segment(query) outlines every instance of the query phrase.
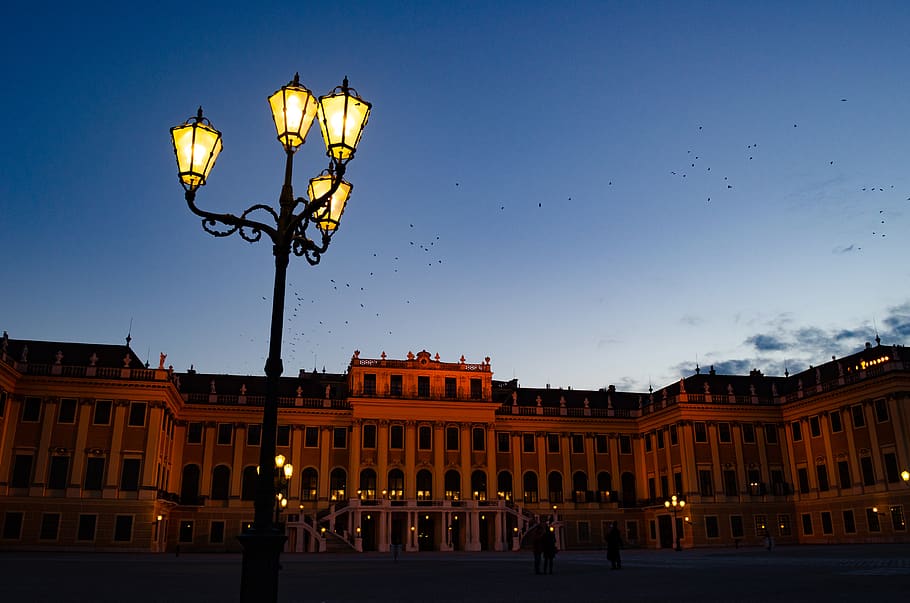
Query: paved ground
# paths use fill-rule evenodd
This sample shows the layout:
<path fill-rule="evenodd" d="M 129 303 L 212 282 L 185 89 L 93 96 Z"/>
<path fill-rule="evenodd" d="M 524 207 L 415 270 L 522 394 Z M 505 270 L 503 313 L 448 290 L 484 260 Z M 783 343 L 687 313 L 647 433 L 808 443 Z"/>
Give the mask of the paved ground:
<path fill-rule="evenodd" d="M 396 564 L 388 555 L 284 555 L 280 583 L 280 599 L 283 603 L 300 602 L 528 602 L 662 601 L 675 602 L 753 601 L 757 602 L 842 601 L 878 603 L 910 600 L 910 545 L 837 545 L 780 547 L 771 552 L 755 548 L 672 551 L 624 550 L 622 571 L 610 571 L 602 552 L 559 552 L 554 575 L 534 575 L 532 559 L 529 553 L 426 553 L 403 555 Z M 0 554 L 0 598 L 4 603 L 56 601 L 77 602 L 226 602 L 238 600 L 240 555 L 180 555 L 31 553 L 4 552 Z"/>

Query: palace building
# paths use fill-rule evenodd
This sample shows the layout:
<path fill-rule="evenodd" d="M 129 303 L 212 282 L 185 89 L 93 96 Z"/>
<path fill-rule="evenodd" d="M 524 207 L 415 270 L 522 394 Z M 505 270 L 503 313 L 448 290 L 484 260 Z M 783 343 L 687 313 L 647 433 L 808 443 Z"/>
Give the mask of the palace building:
<path fill-rule="evenodd" d="M 759 545 L 771 536 L 777 544 L 883 542 L 910 542 L 905 511 L 910 500 L 910 350 L 877 342 L 853 354 L 786 376 L 716 374 L 712 367 L 650 392 L 521 388 L 517 381 L 494 381 L 490 360 L 445 362 L 425 350 L 402 359 L 352 357 L 345 374 L 306 372 L 281 378 L 277 450 L 291 477 L 280 480 L 275 512 L 288 537 L 286 552 L 388 551 L 393 543 L 408 551 L 502 551 L 520 549 L 524 535 L 539 522 L 551 522 L 562 549 L 601 548 L 611 523 L 617 522 L 628 545 L 653 548 Z M 266 378 L 173 371 L 162 354 L 158 368 L 148 366 L 127 346 L 11 339 L 4 333 L 0 351 L 0 550 L 240 551 L 236 537 L 252 520 Z"/>

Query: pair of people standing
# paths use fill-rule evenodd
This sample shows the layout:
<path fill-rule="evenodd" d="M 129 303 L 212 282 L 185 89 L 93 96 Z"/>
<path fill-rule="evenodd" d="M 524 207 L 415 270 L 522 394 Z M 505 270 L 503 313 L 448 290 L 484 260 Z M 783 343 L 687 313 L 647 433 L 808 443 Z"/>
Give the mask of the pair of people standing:
<path fill-rule="evenodd" d="M 532 542 L 534 557 L 535 574 L 553 574 L 553 564 L 557 549 L 556 544 L 555 527 L 544 524 L 539 524 L 534 530 L 532 538 Z M 543 559 L 543 568 L 541 572 L 541 559 Z"/>

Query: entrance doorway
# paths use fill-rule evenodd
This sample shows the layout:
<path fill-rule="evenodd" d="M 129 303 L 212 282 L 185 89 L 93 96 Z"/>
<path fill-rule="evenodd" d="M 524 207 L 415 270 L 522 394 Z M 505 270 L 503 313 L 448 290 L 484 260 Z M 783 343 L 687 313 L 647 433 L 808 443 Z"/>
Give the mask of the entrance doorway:
<path fill-rule="evenodd" d="M 418 550 L 423 551 L 430 551 L 434 550 L 435 536 L 435 528 L 433 519 L 428 515 L 420 515 L 418 521 Z"/>
<path fill-rule="evenodd" d="M 673 536 L 672 517 L 669 515 L 658 515 L 659 539 L 660 548 L 673 548 Z"/>

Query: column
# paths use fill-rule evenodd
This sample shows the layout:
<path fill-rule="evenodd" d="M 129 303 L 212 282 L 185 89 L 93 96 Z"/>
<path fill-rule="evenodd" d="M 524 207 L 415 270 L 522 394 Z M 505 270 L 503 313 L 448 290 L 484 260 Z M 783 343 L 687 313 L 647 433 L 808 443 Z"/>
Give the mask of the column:
<path fill-rule="evenodd" d="M 359 419 L 353 419 L 350 454 L 349 456 L 350 460 L 349 471 L 350 476 L 349 480 L 351 496 L 355 496 L 357 491 L 361 489 L 360 479 L 361 461 L 362 437 L 362 421 Z M 381 447 L 381 441 L 376 444 Z"/>
<path fill-rule="evenodd" d="M 523 486 L 523 481 L 521 460 L 522 450 L 522 438 L 520 433 L 513 433 L 510 437 L 510 447 L 513 465 L 512 488 L 513 494 L 512 499 L 514 503 L 522 502 L 524 493 Z"/>
<path fill-rule="evenodd" d="M 587 489 L 591 491 L 597 491 L 597 473 L 595 461 L 594 440 L 591 434 L 584 434 L 585 465 L 588 478 L 588 485 Z"/>
<path fill-rule="evenodd" d="M 908 427 L 903 412 L 903 408 L 907 403 L 906 398 L 901 404 L 891 395 L 887 400 L 888 410 L 893 426 L 896 444 L 897 459 L 900 470 L 907 469 L 910 465 L 910 451 L 908 451 L 908 442 L 906 434 Z"/>
<path fill-rule="evenodd" d="M 613 500 L 620 500 L 620 497 L 615 494 L 615 492 L 622 492 L 622 479 L 619 461 L 619 445 L 618 436 L 612 435 L 608 437 L 609 454 L 612 488 L 611 496 Z"/>
<path fill-rule="evenodd" d="M 12 467 L 13 459 L 13 447 L 18 419 L 21 415 L 21 396 L 14 396 L 11 391 L 7 396 L 6 409 L 6 420 L 0 422 L 0 481 L 3 485 L 3 489 L 0 489 L 0 495 L 7 493 L 7 484 Z"/>
<path fill-rule="evenodd" d="M 433 423 L 433 434 L 434 438 L 433 445 L 433 457 L 434 461 L 433 476 L 433 499 L 440 500 L 444 498 L 444 482 L 445 464 L 444 460 L 445 450 L 444 433 L 445 425 L 441 420 Z"/>
<path fill-rule="evenodd" d="M 301 482 L 300 477 L 304 468 L 302 461 L 303 455 L 303 446 L 305 435 L 305 430 L 304 426 L 296 425 L 291 428 L 291 461 L 293 468 L 293 474 L 288 488 L 289 508 L 292 502 L 296 502 L 294 508 L 297 513 L 300 508 L 300 500 Z M 298 539 L 303 536 L 302 530 L 298 535 Z"/>
<path fill-rule="evenodd" d="M 863 484 L 862 473 L 859 464 L 859 459 L 856 448 L 854 438 L 854 432 L 855 428 L 852 415 L 848 407 L 841 409 L 843 423 L 848 446 L 848 458 L 850 465 L 851 479 L 853 483 L 848 485 L 842 485 L 842 487 L 853 487 L 854 484 Z"/>
<path fill-rule="evenodd" d="M 79 399 L 78 404 L 77 429 L 75 447 L 72 459 L 72 467 L 68 485 L 73 491 L 67 493 L 67 497 L 77 497 L 81 496 L 81 482 L 84 471 L 85 460 L 87 455 L 86 451 L 87 433 L 92 418 L 93 404 L 91 399 Z M 7 455 L 1 458 L 9 458 Z"/>
<path fill-rule="evenodd" d="M 473 500 L 473 489 L 471 484 L 472 462 L 472 435 L 473 425 L 469 423 L 460 423 L 459 428 L 461 446 L 460 444 L 461 487 L 461 498 L 465 500 Z"/>
<path fill-rule="evenodd" d="M 30 496 L 43 496 L 49 462 L 51 437 L 56 420 L 58 403 L 56 398 L 45 398 L 42 403 L 43 407 L 41 416 L 42 422 L 39 442 L 36 454 L 34 470 L 34 477 L 30 491 Z"/>
<path fill-rule="evenodd" d="M 480 530 L 480 523 L 479 519 L 480 511 L 473 509 L 467 512 L 466 525 L 468 532 L 466 542 L 466 551 L 480 551 L 481 549 L 479 536 Z"/>
<path fill-rule="evenodd" d="M 706 428 L 712 457 L 712 480 L 714 484 L 714 492 L 715 496 L 714 500 L 717 501 L 717 496 L 719 492 L 723 490 L 723 481 L 719 454 L 717 426 L 715 422 L 707 422 Z"/>
<path fill-rule="evenodd" d="M 565 492 L 574 492 L 574 482 L 572 474 L 570 459 L 571 452 L 571 447 L 570 434 L 563 432 L 560 436 L 561 441 L 560 443 L 561 447 L 563 482 L 563 499 L 566 500 Z M 568 500 L 573 499 L 570 495 Z"/>
<path fill-rule="evenodd" d="M 124 400 L 115 400 L 112 405 L 113 409 L 113 415 L 111 419 L 111 427 L 110 432 L 112 435 L 108 469 L 105 481 L 104 498 L 114 498 L 119 485 L 122 444 L 122 435 L 125 429 L 129 406 L 129 402 Z"/>
<path fill-rule="evenodd" d="M 498 479 L 496 457 L 496 433 L 493 424 L 484 425 L 486 440 L 486 468 L 487 482 L 486 495 L 488 500 L 498 500 Z"/>
<path fill-rule="evenodd" d="M 694 452 L 694 428 L 691 421 L 687 421 L 678 425 L 678 435 L 680 444 L 680 454 L 682 455 L 683 485 L 690 492 L 696 492 L 700 494 L 700 486 L 698 482 L 698 478 L 696 460 Z"/>
<path fill-rule="evenodd" d="M 741 424 L 737 422 L 732 430 L 732 434 L 736 461 L 736 465 L 737 482 L 740 490 L 738 494 L 741 501 L 743 497 L 741 493 L 744 491 L 744 486 L 751 494 L 751 487 L 748 487 L 748 477 L 745 466 L 742 447 L 742 429 Z"/>
<path fill-rule="evenodd" d="M 416 464 L 417 444 L 416 437 L 417 425 L 414 420 L 407 420 L 405 428 L 405 464 L 404 489 L 403 498 L 412 500 L 416 498 Z"/>
<path fill-rule="evenodd" d="M 535 432 L 535 448 L 537 456 L 537 465 L 539 502 L 545 501 L 549 502 L 549 488 L 547 472 L 546 457 L 546 434 L 543 432 Z"/>
<path fill-rule="evenodd" d="M 162 423 L 164 415 L 163 402 L 150 402 L 148 412 L 145 435 L 146 439 L 139 495 L 140 499 L 153 500 L 157 499 L 157 473 L 156 468 L 159 461 L 159 448 L 163 434 Z"/>
<path fill-rule="evenodd" d="M 200 495 L 208 498 L 211 494 L 211 486 L 214 463 L 214 447 L 216 440 L 216 434 L 217 424 L 212 421 L 206 421 L 204 427 L 204 437 L 203 458 L 201 467 L 200 486 Z M 259 470 L 266 470 L 264 467 Z"/>
<path fill-rule="evenodd" d="M 872 460 L 877 482 L 885 483 L 886 481 L 882 465 L 881 454 L 878 438 L 878 424 L 876 419 L 872 402 L 862 402 L 862 407 L 870 437 L 870 447 L 872 451 Z"/>
<path fill-rule="evenodd" d="M 321 426 L 319 435 L 320 439 L 320 460 L 318 476 L 319 481 L 318 488 L 319 498 L 331 502 L 330 481 L 330 477 L 329 454 L 331 446 L 330 435 L 331 432 L 329 426 Z M 316 514 L 316 509 L 314 509 L 314 518 Z"/>
<path fill-rule="evenodd" d="M 232 456 L 232 465 L 230 491 L 230 499 L 239 499 L 241 495 L 243 471 L 243 453 L 246 442 L 246 436 L 247 428 L 246 424 L 240 423 L 235 423 L 234 428 L 234 432 Z M 289 500 L 288 512 L 292 512 Z M 286 462 L 292 462 L 289 458 Z"/>

